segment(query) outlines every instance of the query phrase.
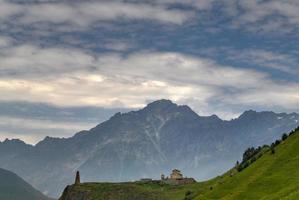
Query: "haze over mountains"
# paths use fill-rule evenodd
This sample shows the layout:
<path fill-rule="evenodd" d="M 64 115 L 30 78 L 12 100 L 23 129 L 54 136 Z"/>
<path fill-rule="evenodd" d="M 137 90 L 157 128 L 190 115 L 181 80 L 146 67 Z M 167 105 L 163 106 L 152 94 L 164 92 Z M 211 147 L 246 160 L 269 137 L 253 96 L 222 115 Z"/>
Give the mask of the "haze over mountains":
<path fill-rule="evenodd" d="M 0 168 L 0 199 L 3 200 L 50 200 L 50 198 L 48 198 L 41 193 L 35 189 L 21 178 L 15 174 L 9 171 Z"/>
<path fill-rule="evenodd" d="M 34 146 L 28 145 L 19 140 L 6 140 L 0 144 L 0 167 L 12 170 L 43 192 L 56 197 L 60 195 L 65 185 L 72 183 L 75 171 L 80 170 L 83 181 L 119 181 L 134 180 L 145 177 L 158 178 L 162 172 L 166 174 L 173 168 L 178 168 L 184 171 L 184 175 L 202 179 L 206 179 L 223 172 L 232 167 L 241 156 L 246 147 L 267 144 L 280 137 L 283 132 L 288 132 L 299 125 L 299 115 L 295 113 L 289 114 L 282 113 L 246 111 L 239 118 L 228 121 L 222 120 L 215 115 L 207 117 L 199 116 L 187 106 L 179 106 L 168 100 L 159 100 L 148 105 L 142 110 L 116 114 L 108 120 L 87 131 L 82 131 L 69 138 L 54 138 L 48 137 Z"/>

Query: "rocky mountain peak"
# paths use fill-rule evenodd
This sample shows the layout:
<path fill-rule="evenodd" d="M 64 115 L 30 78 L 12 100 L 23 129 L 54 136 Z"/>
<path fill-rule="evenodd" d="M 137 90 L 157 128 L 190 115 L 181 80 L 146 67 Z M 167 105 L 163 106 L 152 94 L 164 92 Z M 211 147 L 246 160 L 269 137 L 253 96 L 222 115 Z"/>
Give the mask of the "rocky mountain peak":
<path fill-rule="evenodd" d="M 177 104 L 173 103 L 171 100 L 161 99 L 162 100 L 158 100 L 148 104 L 144 109 L 145 110 L 158 110 L 156 109 L 161 110 L 166 109 L 172 107 L 177 107 Z"/>

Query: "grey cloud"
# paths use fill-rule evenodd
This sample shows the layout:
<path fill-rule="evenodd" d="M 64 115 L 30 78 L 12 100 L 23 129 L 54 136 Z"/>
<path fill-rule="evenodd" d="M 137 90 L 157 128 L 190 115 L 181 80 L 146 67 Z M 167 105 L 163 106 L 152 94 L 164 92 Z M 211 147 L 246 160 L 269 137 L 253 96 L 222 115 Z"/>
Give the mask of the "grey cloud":
<path fill-rule="evenodd" d="M 17 76 L 32 76 L 47 74 L 53 74 L 66 72 L 70 72 L 81 69 L 86 70 L 91 69 L 93 65 L 94 61 L 94 57 L 78 50 L 74 49 L 71 50 L 62 48 L 50 48 L 46 49 L 36 46 L 30 45 L 26 45 L 12 46 L 1 50 L 0 55 L 1 59 L 0 68 L 0 76 L 6 76 L 10 75 Z"/>
<path fill-rule="evenodd" d="M 297 90 L 290 92 L 288 87 L 297 88 L 298 83 L 286 82 L 282 87 L 278 81 L 273 81 L 268 74 L 244 68 L 238 68 L 221 65 L 210 59 L 195 57 L 173 52 L 143 52 L 130 54 L 125 56 L 118 53 L 97 55 L 76 49 L 43 48 L 30 46 L 30 49 L 22 45 L 11 48 L 7 54 L 2 55 L 2 61 L 0 67 L 2 75 L 0 81 L 1 101 L 11 101 L 20 100 L 34 102 L 45 102 L 63 106 L 67 105 L 86 106 L 86 105 L 112 107 L 119 105 L 119 107 L 138 108 L 144 106 L 145 100 L 152 99 L 168 98 L 177 101 L 182 101 L 191 96 L 195 97 L 197 104 L 207 108 L 203 111 L 206 113 L 214 111 L 209 103 L 212 98 L 231 104 L 231 100 L 238 99 L 237 104 L 263 105 L 269 102 L 268 97 L 277 99 L 271 103 L 288 108 L 298 106 Z"/>
<path fill-rule="evenodd" d="M 8 37 L 2 36 L 0 36 L 0 49 L 6 48 L 12 45 L 12 39 Z"/>
<path fill-rule="evenodd" d="M 299 15 L 298 13 L 299 5 L 297 0 L 288 0 L 284 1 L 276 0 L 267 1 L 263 0 L 262 1 L 250 0 L 245 1 L 239 1 L 235 2 L 239 7 L 238 11 L 233 14 L 235 16 L 234 23 L 237 27 L 240 26 L 249 30 L 257 32 L 271 32 L 275 31 L 277 33 L 289 33 L 299 27 Z M 226 4 L 233 8 L 236 4 Z M 232 9 L 230 10 L 236 10 Z"/>
<path fill-rule="evenodd" d="M 240 63 L 245 63 L 248 65 L 257 65 L 261 67 L 263 67 L 270 68 L 289 73 L 293 74 L 299 72 L 297 66 L 298 66 L 298 62 L 295 57 L 292 56 L 287 54 L 278 53 L 261 49 L 253 49 L 237 50 L 231 49 L 226 52 L 229 54 L 228 59 L 236 61 Z"/>
<path fill-rule="evenodd" d="M 3 140 L 7 138 L 14 138 L 23 139 L 27 142 L 31 143 L 35 143 L 50 135 L 54 137 L 70 137 L 75 133 L 85 129 L 89 129 L 97 124 L 91 123 L 78 122 L 74 123 L 68 122 L 64 122 L 62 121 L 53 123 L 53 121 L 41 120 L 25 118 L 0 117 L 0 140 Z"/>
<path fill-rule="evenodd" d="M 49 104 L 42 103 L 22 102 L 16 101 L 8 102 L 2 101 L 0 104 L 0 116 L 5 117 L 5 116 L 13 118 L 25 118 L 39 120 L 45 120 L 55 122 L 63 121 L 66 122 L 82 122 L 83 118 L 85 123 L 98 123 L 102 122 L 106 120 L 114 114 L 118 112 L 125 112 L 129 109 L 121 108 L 114 108 L 92 107 L 87 106 L 83 107 L 61 107 Z"/>
<path fill-rule="evenodd" d="M 0 140 L 3 140 L 7 138 L 19 138 L 33 144 L 47 136 L 60 137 L 67 137 L 71 136 L 77 132 L 83 130 L 87 130 L 108 119 L 117 112 L 127 112 L 129 109 L 121 108 L 112 108 L 90 107 L 60 107 L 48 104 L 42 103 L 19 102 L 0 102 Z"/>
<path fill-rule="evenodd" d="M 75 25 L 79 27 L 87 27 L 98 21 L 112 20 L 121 19 L 119 18 L 126 19 L 152 20 L 164 23 L 182 24 L 185 21 L 189 19 L 192 14 L 190 12 L 174 9 L 169 9 L 163 6 L 159 6 L 139 3 L 138 4 L 115 1 L 99 1 L 77 2 L 67 2 L 69 3 L 61 2 L 50 2 L 28 3 L 12 3 L 4 0 L 0 0 L 0 5 L 1 11 L 0 18 L 3 21 L 9 20 L 11 16 L 20 24 L 31 24 L 41 22 L 50 22 L 57 25 L 65 23 Z"/>

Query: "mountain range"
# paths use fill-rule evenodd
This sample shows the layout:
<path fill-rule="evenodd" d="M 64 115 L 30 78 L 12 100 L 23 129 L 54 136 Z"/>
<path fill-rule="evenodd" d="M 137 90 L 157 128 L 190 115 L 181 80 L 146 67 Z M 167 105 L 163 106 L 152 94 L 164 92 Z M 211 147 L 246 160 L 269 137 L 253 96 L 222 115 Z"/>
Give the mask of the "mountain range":
<path fill-rule="evenodd" d="M 134 180 L 147 177 L 158 178 L 162 173 L 167 174 L 172 168 L 180 168 L 186 176 L 192 176 L 199 180 L 203 180 L 222 173 L 233 166 L 237 160 L 241 159 L 243 151 L 248 147 L 268 144 L 281 137 L 282 133 L 290 131 L 299 125 L 299 115 L 295 113 L 288 114 L 284 113 L 246 111 L 237 118 L 229 121 L 223 120 L 215 115 L 201 117 L 185 105 L 178 105 L 168 100 L 159 100 L 149 104 L 143 109 L 126 113 L 117 113 L 108 120 L 89 130 L 82 131 L 69 138 L 57 138 L 47 137 L 33 147 L 19 140 L 6 140 L 0 144 L 0 167 L 11 170 L 19 175 L 41 191 L 51 196 L 56 197 L 60 195 L 65 185 L 72 183 L 75 171 L 80 170 L 82 181 L 112 181 L 116 182 Z"/>

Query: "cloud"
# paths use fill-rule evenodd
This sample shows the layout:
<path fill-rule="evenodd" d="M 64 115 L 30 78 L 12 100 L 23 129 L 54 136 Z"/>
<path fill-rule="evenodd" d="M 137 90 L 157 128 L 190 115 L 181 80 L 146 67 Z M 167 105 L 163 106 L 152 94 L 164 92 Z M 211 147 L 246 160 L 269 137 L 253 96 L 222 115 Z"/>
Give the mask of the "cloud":
<path fill-rule="evenodd" d="M 145 105 L 146 101 L 164 98 L 168 98 L 178 102 L 184 102 L 192 96 L 192 102 L 197 101 L 195 110 L 205 114 L 217 112 L 209 102 L 214 99 L 229 104 L 235 103 L 241 105 L 268 105 L 270 101 L 272 106 L 277 105 L 282 107 L 295 109 L 298 105 L 298 92 L 289 88 L 298 88 L 298 83 L 284 82 L 282 87 L 280 81 L 274 81 L 268 74 L 245 68 L 239 68 L 221 65 L 212 60 L 199 57 L 190 56 L 175 52 L 146 52 L 132 53 L 125 56 L 119 53 L 97 54 L 70 48 L 45 48 L 29 45 L 21 45 L 8 48 L 0 56 L 1 61 L 0 66 L 0 86 L 1 94 L 0 101 L 13 101 L 17 100 L 33 102 L 45 102 L 63 106 L 93 106 L 139 108 Z M 276 99 L 271 101 L 267 97 Z"/>
<path fill-rule="evenodd" d="M 188 104 L 201 115 L 217 114 L 226 119 L 234 118 L 246 109 L 265 109 L 277 111 L 298 111 L 298 81 L 295 77 L 298 71 L 297 47 L 293 39 L 298 36 L 299 21 L 297 11 L 299 5 L 296 0 L 279 1 L 275 0 L 249 1 L 233 0 L 183 0 L 124 0 L 98 1 L 20 0 L 14 1 L 0 0 L 0 115 L 7 125 L 3 124 L 1 135 L 15 134 L 23 138 L 40 138 L 39 133 L 43 136 L 54 131 L 54 127 L 47 126 L 54 121 L 62 121 L 56 131 L 66 135 L 72 130 L 63 125 L 81 120 L 85 123 L 94 123 L 100 114 L 88 112 L 81 119 L 79 113 L 86 109 L 96 110 L 100 107 L 111 108 L 119 107 L 133 109 L 141 108 L 148 102 L 162 98 L 170 99 L 180 104 Z M 42 110 L 50 104 L 52 108 L 38 115 L 26 111 L 22 112 L 15 110 L 15 105 L 32 110 Z M 9 121 L 21 124 L 15 129 L 9 129 Z M 44 130 L 36 125 L 41 123 L 48 124 Z M 32 131 L 33 137 L 21 132 L 22 128 L 28 133 Z M 5 111 L 6 106 L 13 112 Z M 47 111 L 57 113 L 50 115 Z M 15 103 L 21 101 L 27 104 Z M 27 116 L 27 121 L 21 121 Z M 43 106 L 38 106 L 42 102 Z"/>
<path fill-rule="evenodd" d="M 131 42 L 132 43 L 125 41 L 113 40 L 109 40 L 107 41 L 103 44 L 103 48 L 105 48 L 106 50 L 117 51 L 121 51 L 119 52 L 126 51 L 127 51 L 134 48 L 136 46 Z"/>
<path fill-rule="evenodd" d="M 50 104 L 40 103 L 34 103 L 15 101 L 5 101 L 7 102 L 0 101 L 0 141 L 6 138 L 18 138 L 32 144 L 36 143 L 47 136 L 58 137 L 69 137 L 81 130 L 88 130 L 98 124 L 108 119 L 117 112 L 124 112 L 128 111 L 127 109 L 117 108 L 112 109 L 99 107 L 67 107 L 55 106 Z"/>
<path fill-rule="evenodd" d="M 215 1 L 216 0 L 183 0 L 185 1 L 177 0 L 153 0 L 152 3 L 166 5 L 178 4 L 190 6 L 199 10 L 207 10 L 211 9 Z"/>
<path fill-rule="evenodd" d="M 77 123 L 75 122 L 95 123 L 99 123 L 104 121 L 108 119 L 113 115 L 118 112 L 125 112 L 130 110 L 122 108 L 108 108 L 88 106 L 79 107 L 81 106 L 71 107 L 69 106 L 65 107 L 57 106 L 40 102 L 34 103 L 18 101 L 0 101 L 0 117 L 20 118 L 24 118 L 36 120 L 41 120 L 52 121 L 53 123 L 60 122 Z"/>
<path fill-rule="evenodd" d="M 28 25 L 36 23 L 50 23 L 58 25 L 61 24 L 67 24 L 79 27 L 88 27 L 100 21 L 123 20 L 127 19 L 132 20 L 150 20 L 165 23 L 177 24 L 180 25 L 191 17 L 192 17 L 192 13 L 176 9 L 169 9 L 165 6 L 140 3 L 133 3 L 117 1 L 97 1 L 64 3 L 62 2 L 41 2 L 35 3 L 12 3 L 4 0 L 0 0 L 0 20 L 5 21 L 9 21 L 13 17 L 15 25 L 16 24 Z"/>
<path fill-rule="evenodd" d="M 246 63 L 247 65 L 254 66 L 258 65 L 258 66 L 266 68 L 270 68 L 273 69 L 292 74 L 295 73 L 299 72 L 297 67 L 298 63 L 296 59 L 292 56 L 291 55 L 278 53 L 261 49 L 254 49 L 234 50 L 231 49 L 227 51 L 229 55 L 227 59 L 236 61 L 240 63 Z"/>
<path fill-rule="evenodd" d="M 12 40 L 11 38 L 3 36 L 0 36 L 0 49 L 11 46 Z"/>
<path fill-rule="evenodd" d="M 0 54 L 1 58 L 0 69 L 0 76 L 6 76 L 10 75 L 17 76 L 32 76 L 43 75 L 47 74 L 50 75 L 58 73 L 65 73 L 70 72 L 81 69 L 86 70 L 90 69 L 95 61 L 94 60 L 93 56 L 87 54 L 79 50 L 74 49 L 70 50 L 63 48 L 43 48 L 32 45 L 25 45 L 27 44 L 13 47 L 6 48 L 1 50 Z"/>
<path fill-rule="evenodd" d="M 245 1 L 235 1 L 231 4 L 232 0 L 225 4 L 232 9 L 228 9 L 235 17 L 233 21 L 235 26 L 240 26 L 252 31 L 259 32 L 268 32 L 285 33 L 289 33 L 295 30 L 299 25 L 299 13 L 298 15 L 299 4 L 297 0 L 285 0 L 287 1 L 273 0 L 268 1 L 264 0 L 260 1 L 252 0 Z"/>
<path fill-rule="evenodd" d="M 43 139 L 47 136 L 50 135 L 54 137 L 69 137 L 82 130 L 90 129 L 92 127 L 96 125 L 96 123 L 76 122 L 77 123 L 67 122 L 57 122 L 53 123 L 53 121 L 43 120 L 31 119 L 27 118 L 5 117 L 0 116 L 0 140 L 3 140 L 7 138 L 14 138 L 18 137 L 19 139 L 23 139 L 29 143 L 34 144 Z"/>

